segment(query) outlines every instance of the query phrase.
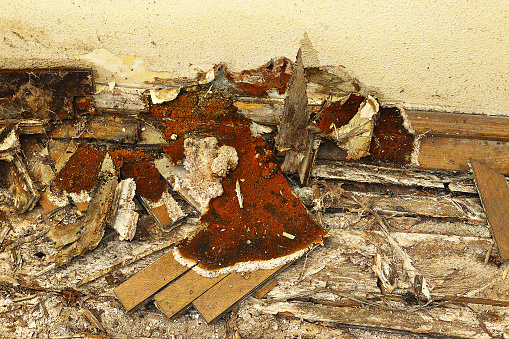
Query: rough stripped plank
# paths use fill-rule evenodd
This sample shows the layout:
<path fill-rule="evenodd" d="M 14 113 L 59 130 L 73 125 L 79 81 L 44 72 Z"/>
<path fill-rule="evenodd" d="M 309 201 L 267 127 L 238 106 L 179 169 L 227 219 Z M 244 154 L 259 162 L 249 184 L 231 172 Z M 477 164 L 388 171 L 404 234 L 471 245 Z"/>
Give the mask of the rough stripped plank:
<path fill-rule="evenodd" d="M 342 162 L 321 161 L 314 165 L 311 175 L 317 178 L 343 180 L 357 182 L 374 183 L 388 185 L 399 185 L 413 187 L 419 187 L 447 189 L 453 192 L 473 193 L 477 193 L 472 173 L 455 171 L 456 172 L 436 171 L 414 168 L 392 168 L 361 164 L 344 163 Z"/>
<path fill-rule="evenodd" d="M 401 331 L 405 333 L 420 334 L 426 337 L 443 336 L 450 336 L 456 338 L 469 338 L 488 339 L 492 337 L 483 330 L 475 313 L 465 307 L 457 308 L 448 308 L 443 311 L 439 319 L 436 312 L 407 312 L 403 313 L 383 311 L 372 307 L 339 307 L 291 301 L 293 302 L 280 302 L 272 303 L 268 302 L 252 303 L 252 307 L 264 313 L 300 319 L 312 322 L 328 323 L 332 325 L 342 325 L 358 327 L 366 329 L 388 331 Z"/>
<path fill-rule="evenodd" d="M 358 198 L 370 204 L 372 209 L 378 212 L 386 215 L 403 216 L 413 216 L 418 215 L 439 218 L 456 218 L 462 220 L 478 223 L 484 223 L 486 218 L 479 199 L 477 197 L 459 196 L 455 196 L 448 194 L 441 195 L 427 194 L 398 194 L 371 192 L 360 192 L 348 191 Z M 339 199 L 329 200 L 324 200 L 328 207 L 333 208 L 340 208 L 359 211 L 362 207 L 350 199 L 342 197 Z M 307 187 L 301 187 L 292 186 L 292 192 L 308 206 L 313 206 L 313 193 L 311 188 Z"/>
<path fill-rule="evenodd" d="M 509 174 L 509 143 L 502 141 L 467 139 L 439 137 L 432 137 L 422 141 L 418 159 L 420 167 L 427 168 L 465 171 L 469 169 L 468 164 L 468 159 L 472 159 L 484 162 L 488 166 L 501 173 L 505 174 Z"/>
<path fill-rule="evenodd" d="M 180 276 L 189 269 L 176 262 L 171 251 L 137 274 L 116 288 L 115 288 L 114 292 L 127 311 L 129 311 L 147 299 L 169 283 Z"/>
<path fill-rule="evenodd" d="M 505 260 L 509 259 L 509 213 L 509 188 L 504 176 L 479 162 L 474 160 L 469 160 L 476 179 L 476 183 L 481 199 L 483 205 L 487 215 L 488 223 L 490 227 L 497 245 L 501 259 Z"/>
<path fill-rule="evenodd" d="M 154 298 L 157 306 L 161 310 L 170 318 L 185 310 L 192 302 L 217 283 L 226 277 L 226 275 L 222 275 L 217 277 L 211 278 L 201 276 L 192 270 L 190 270 L 181 277 L 172 283 L 160 292 L 156 294 Z"/>
<path fill-rule="evenodd" d="M 230 274 L 203 294 L 200 297 L 193 301 L 193 305 L 196 309 L 203 317 L 209 323 L 217 319 L 232 306 L 250 293 L 286 266 L 268 270 L 259 270 L 245 274 L 237 273 Z"/>
<path fill-rule="evenodd" d="M 427 133 L 433 136 L 441 136 L 493 140 L 509 141 L 509 117 L 453 113 L 435 112 L 416 110 L 405 110 L 406 114 L 413 128 L 418 134 Z"/>

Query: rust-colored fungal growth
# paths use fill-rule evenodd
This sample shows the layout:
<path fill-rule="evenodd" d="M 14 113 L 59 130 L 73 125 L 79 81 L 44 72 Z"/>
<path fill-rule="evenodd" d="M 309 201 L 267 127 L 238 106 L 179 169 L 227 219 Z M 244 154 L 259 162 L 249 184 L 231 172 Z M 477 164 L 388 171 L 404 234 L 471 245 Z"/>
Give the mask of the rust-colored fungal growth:
<path fill-rule="evenodd" d="M 133 178 L 136 184 L 136 191 L 138 195 L 147 199 L 152 202 L 156 202 L 160 200 L 163 192 L 167 190 L 167 183 L 162 179 L 158 170 L 152 163 L 154 157 L 143 151 L 134 151 L 122 149 L 119 149 L 108 152 L 113 160 L 118 175 L 121 170 L 126 178 Z"/>
<path fill-rule="evenodd" d="M 97 185 L 99 171 L 105 156 L 106 155 L 96 148 L 90 145 L 81 144 L 65 165 L 56 176 L 55 183 L 56 188 L 60 190 L 64 190 L 70 193 L 78 193 L 82 191 L 89 191 Z"/>
<path fill-rule="evenodd" d="M 184 242 L 178 250 L 180 256 L 190 262 L 198 262 L 198 267 L 206 271 L 218 270 L 238 265 L 254 265 L 253 268 L 264 267 L 262 262 L 269 263 L 274 260 L 297 253 L 320 241 L 327 234 L 309 215 L 299 199 L 293 196 L 284 176 L 273 168 L 267 169 L 269 161 L 260 162 L 259 158 L 271 159 L 262 138 L 252 138 L 248 127 L 229 127 L 225 126 L 220 134 L 214 135 L 222 145 L 234 146 L 239 157 L 238 167 L 222 180 L 224 194 L 212 200 L 208 210 L 200 219 L 209 226 L 193 238 Z M 237 192 L 237 181 L 243 198 L 243 205 L 241 209 Z"/>
<path fill-rule="evenodd" d="M 240 123 L 247 124 L 251 121 L 237 113 L 237 109 L 232 100 L 215 95 L 207 94 L 206 90 L 200 89 L 198 90 L 182 90 L 180 94 L 174 100 L 158 104 L 151 105 L 149 112 L 140 114 L 140 118 L 147 118 L 152 120 L 169 119 L 179 121 L 201 121 L 206 122 L 213 121 L 217 123 Z"/>
<path fill-rule="evenodd" d="M 291 62 L 285 58 L 274 60 L 276 61 L 271 60 L 268 64 L 258 68 L 257 69 L 247 70 L 237 73 L 231 72 L 226 72 L 226 78 L 232 82 L 241 91 L 248 95 L 256 97 L 264 97 L 268 95 L 268 90 L 275 88 L 279 94 L 283 94 L 286 92 L 291 76 Z"/>
<path fill-rule="evenodd" d="M 141 161 L 150 161 L 154 160 L 153 156 L 143 151 L 134 151 L 122 149 L 113 150 L 108 152 L 112 158 L 116 171 L 117 176 L 119 175 L 120 171 L 124 165 L 124 163 L 133 163 Z"/>
<path fill-rule="evenodd" d="M 299 199 L 294 197 L 284 176 L 278 171 L 277 160 L 261 139 L 252 137 L 249 128 L 250 120 L 238 114 L 237 109 L 230 100 L 188 89 L 182 91 L 177 98 L 172 101 L 150 106 L 149 112 L 138 115 L 143 119 L 148 119 L 163 132 L 166 140 L 175 140 L 162 148 L 176 163 L 184 158 L 183 146 L 185 137 L 216 137 L 220 146 L 226 145 L 234 147 L 239 158 L 238 166 L 222 180 L 224 193 L 211 201 L 208 211 L 200 219 L 209 226 L 193 238 L 184 241 L 178 249 L 177 258 L 184 263 L 198 262 L 198 268 L 205 272 L 252 264 L 251 269 L 279 265 L 285 262 L 283 258 L 299 255 L 312 244 L 319 242 L 327 234 L 309 215 Z M 238 196 L 243 198 L 242 209 Z M 129 177 L 135 174 L 124 173 Z"/>
<path fill-rule="evenodd" d="M 373 137 L 371 141 L 370 152 L 370 158 L 375 159 L 379 161 L 401 165 L 409 164 L 414 145 L 414 136 L 404 127 L 404 120 L 398 108 L 392 107 L 380 108 L 378 119 L 373 132 Z"/>
<path fill-rule="evenodd" d="M 136 185 L 136 193 L 140 196 L 145 198 L 155 203 L 161 199 L 163 192 L 167 190 L 167 184 L 161 177 L 159 172 L 152 162 L 147 160 L 141 160 L 143 161 L 131 162 L 123 162 L 122 171 L 126 178 L 134 178 Z"/>
<path fill-rule="evenodd" d="M 166 145 L 161 146 L 161 150 L 167 154 L 169 156 L 173 163 L 177 163 L 181 161 L 184 157 L 184 138 L 180 138 L 173 142 Z"/>
<path fill-rule="evenodd" d="M 364 97 L 353 94 L 352 93 L 343 105 L 341 101 L 333 102 L 327 107 L 322 110 L 320 114 L 320 120 L 317 126 L 321 129 L 324 134 L 328 134 L 332 133 L 331 125 L 334 124 L 338 128 L 345 125 L 354 117 L 358 110 L 361 104 L 365 99 Z"/>
<path fill-rule="evenodd" d="M 92 99 L 91 99 L 87 97 L 76 97 L 74 101 L 75 109 L 78 114 L 96 114 L 97 112 L 95 107 L 93 104 Z"/>

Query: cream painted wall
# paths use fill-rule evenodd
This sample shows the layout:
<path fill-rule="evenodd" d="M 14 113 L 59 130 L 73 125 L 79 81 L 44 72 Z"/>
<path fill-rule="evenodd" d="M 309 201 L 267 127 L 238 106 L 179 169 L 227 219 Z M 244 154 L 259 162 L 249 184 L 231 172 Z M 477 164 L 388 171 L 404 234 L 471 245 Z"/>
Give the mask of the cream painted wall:
<path fill-rule="evenodd" d="M 384 1 L 350 0 L 335 1 L 289 0 L 280 1 L 258 0 L 161 1 L 157 0 L 51 0 L 0 0 L 0 67 L 13 67 L 75 65 L 93 65 L 83 60 L 75 60 L 74 56 L 103 48 L 114 54 L 135 56 L 151 71 L 170 71 L 175 76 L 186 75 L 190 64 L 226 62 L 232 69 L 239 70 L 256 67 L 277 56 L 286 56 L 293 59 L 299 47 L 304 44 L 306 64 L 343 65 L 368 86 L 377 88 L 383 100 L 417 104 L 454 106 L 509 114 L 509 2 L 501 0 L 460 0 Z M 96 65 L 105 81 L 108 71 Z"/>

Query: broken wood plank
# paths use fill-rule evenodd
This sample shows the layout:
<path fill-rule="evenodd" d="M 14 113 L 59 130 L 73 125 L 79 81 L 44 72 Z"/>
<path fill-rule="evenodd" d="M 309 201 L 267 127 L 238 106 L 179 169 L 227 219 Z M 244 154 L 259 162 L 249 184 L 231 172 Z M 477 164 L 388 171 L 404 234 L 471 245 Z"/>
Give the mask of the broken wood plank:
<path fill-rule="evenodd" d="M 97 109 L 104 112 L 120 112 L 124 114 L 136 114 L 140 112 L 148 110 L 148 103 L 143 94 L 148 88 L 142 88 L 123 86 L 114 84 L 114 88 L 110 88 L 109 84 L 96 84 L 97 91 L 94 95 L 94 102 Z"/>
<path fill-rule="evenodd" d="M 2 248 L 2 245 L 5 238 L 9 232 L 12 228 L 12 226 L 5 212 L 1 211 L 0 212 L 0 248 Z"/>
<path fill-rule="evenodd" d="M 13 158 L 12 164 L 7 176 L 7 184 L 14 201 L 14 206 L 17 213 L 21 214 L 33 208 L 39 199 L 39 194 L 23 162 L 18 154 L 15 154 Z"/>
<path fill-rule="evenodd" d="M 0 127 L 5 126 L 16 126 L 19 134 L 43 134 L 49 131 L 50 127 L 49 121 L 46 119 L 42 120 L 24 119 L 6 119 L 4 120 L 0 120 Z"/>
<path fill-rule="evenodd" d="M 0 126 L 0 160 L 12 161 L 14 155 L 20 151 L 20 145 L 17 128 L 11 125 L 12 126 Z"/>
<path fill-rule="evenodd" d="M 452 192 L 473 193 L 477 193 L 472 173 L 461 171 L 435 171 L 417 168 L 395 168 L 385 167 L 363 164 L 357 164 L 335 161 L 322 161 L 316 163 L 311 172 L 311 176 L 317 178 L 332 179 L 355 182 L 373 183 L 385 185 L 397 185 L 411 187 L 420 187 L 446 189 Z"/>
<path fill-rule="evenodd" d="M 48 236 L 55 242 L 57 247 L 61 247 L 70 244 L 70 245 L 61 250 L 51 258 L 56 267 L 69 262 L 76 256 L 82 255 L 91 250 L 97 247 L 103 236 L 106 223 L 110 210 L 113 198 L 118 181 L 115 172 L 115 168 L 112 160 L 108 153 L 103 160 L 99 174 L 98 182 L 91 194 L 91 200 L 84 218 L 71 225 L 60 227 L 55 226 L 48 232 Z"/>
<path fill-rule="evenodd" d="M 170 318 L 175 316 L 186 310 L 192 303 L 196 299 L 228 275 L 222 275 L 215 277 L 205 277 L 201 276 L 192 270 L 190 270 L 174 282 L 157 294 L 154 297 L 157 307 L 162 311 Z"/>
<path fill-rule="evenodd" d="M 248 295 L 258 287 L 276 274 L 287 265 L 270 270 L 260 270 L 244 273 L 232 273 L 230 274 L 199 297 L 193 301 L 193 305 L 196 309 L 204 318 L 209 323 L 217 319 L 239 301 Z"/>
<path fill-rule="evenodd" d="M 251 303 L 253 308 L 263 313 L 305 320 L 311 322 L 325 322 L 332 325 L 334 324 L 351 327 L 358 327 L 367 329 L 389 331 L 401 331 L 408 334 L 418 334 L 426 336 L 447 336 L 467 338 L 481 338 L 485 339 L 492 338 L 480 327 L 475 313 L 465 307 L 453 309 L 449 308 L 440 315 L 434 314 L 430 316 L 422 312 L 406 312 L 402 314 L 391 311 L 385 311 L 371 307 L 340 307 L 293 301 L 289 302 L 277 302 L 263 301 L 259 303 Z M 500 321 L 504 326 L 506 322 Z M 455 321 L 449 321 L 452 317 Z"/>
<path fill-rule="evenodd" d="M 42 120 L 49 119 L 53 120 L 73 118 L 75 114 L 73 105 L 75 96 L 85 96 L 90 94 L 93 87 L 92 76 L 90 70 L 83 70 L 67 68 L 54 68 L 52 69 L 4 69 L 0 70 L 0 110 L 0 119 L 17 119 L 21 118 Z"/>
<path fill-rule="evenodd" d="M 434 169 L 457 170 L 465 171 L 469 170 L 468 163 L 469 158 L 480 161 L 484 163 L 498 172 L 505 174 L 509 174 L 509 143 L 504 141 L 483 140 L 445 137 L 433 137 L 422 140 L 418 156 L 418 162 L 420 167 Z"/>
<path fill-rule="evenodd" d="M 509 216 L 507 212 L 509 209 L 509 188 L 504 176 L 476 160 L 470 159 L 470 165 L 475 175 L 476 183 L 482 203 L 486 212 L 488 222 L 495 240 L 501 260 L 506 261 L 509 257 Z"/>
<path fill-rule="evenodd" d="M 114 293 L 127 311 L 131 310 L 142 303 L 160 290 L 169 283 L 180 276 L 188 270 L 188 268 L 178 263 L 174 258 L 172 252 L 166 254 L 143 270 L 132 277 L 116 288 L 115 287 Z"/>
<path fill-rule="evenodd" d="M 399 232 L 391 233 L 398 242 L 407 250 L 415 265 L 430 280 L 433 300 L 450 300 L 444 304 L 433 304 L 423 308 L 416 301 L 409 305 L 406 292 L 409 286 L 405 286 L 398 281 L 398 287 L 395 291 L 400 299 L 400 303 L 385 303 L 371 268 L 374 263 L 374 253 L 390 253 L 390 248 L 380 232 L 328 228 L 330 235 L 324 242 L 324 246 L 319 246 L 303 260 L 299 260 L 278 276 L 278 284 L 266 297 L 267 303 L 254 302 L 248 303 L 247 308 L 253 307 L 267 314 L 275 314 L 286 311 L 293 313 L 296 317 L 303 313 L 291 311 L 290 307 L 300 298 L 310 298 L 334 302 L 336 306 L 313 302 L 299 303 L 306 311 L 305 319 L 316 321 L 332 321 L 326 314 L 335 314 L 338 323 L 348 326 L 356 326 L 360 325 L 373 328 L 396 329 L 413 333 L 421 333 L 423 321 L 426 318 L 426 331 L 439 333 L 443 335 L 473 337 L 465 334 L 480 331 L 477 321 L 471 321 L 472 313 L 467 307 L 455 305 L 448 306 L 456 296 L 462 297 L 464 301 L 478 305 L 491 303 L 485 308 L 481 308 L 478 312 L 493 312 L 494 317 L 486 319 L 488 328 L 506 329 L 509 324 L 509 318 L 504 319 L 509 313 L 507 308 L 495 308 L 491 305 L 503 306 L 509 295 L 509 286 L 502 280 L 501 270 L 492 264 L 485 266 L 482 255 L 491 242 L 491 238 L 455 236 Z M 338 303 L 356 298 L 361 304 L 338 308 Z M 409 322 L 394 323 L 391 318 L 396 316 Z M 442 328 L 443 321 L 448 322 L 448 327 Z M 355 312 L 358 308 L 362 310 L 356 317 Z M 471 319 L 462 318 L 466 313 Z M 375 301 L 379 305 L 370 305 Z M 418 317 L 413 316 L 417 311 Z"/>

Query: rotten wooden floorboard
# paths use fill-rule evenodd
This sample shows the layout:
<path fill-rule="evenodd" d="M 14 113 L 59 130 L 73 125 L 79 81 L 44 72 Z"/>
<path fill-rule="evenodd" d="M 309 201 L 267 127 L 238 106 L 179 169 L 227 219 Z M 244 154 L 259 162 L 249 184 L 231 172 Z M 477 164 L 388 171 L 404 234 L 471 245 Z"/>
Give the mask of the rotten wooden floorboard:
<path fill-rule="evenodd" d="M 330 230 L 331 235 L 325 242 L 324 247 L 320 247 L 278 276 L 278 284 L 267 296 L 263 302 L 249 301 L 249 306 L 267 314 L 283 315 L 315 321 L 323 321 L 346 325 L 374 327 L 397 330 L 418 334 L 429 334 L 465 337 L 489 337 L 477 319 L 479 313 L 487 310 L 496 316 L 489 318 L 482 318 L 482 322 L 495 334 L 502 334 L 509 324 L 509 310 L 505 307 L 496 306 L 498 300 L 509 301 L 509 288 L 502 279 L 502 270 L 493 265 L 484 266 L 483 256 L 492 239 L 486 238 L 400 233 L 392 234 L 408 251 L 416 266 L 430 281 L 433 299 L 461 297 L 467 297 L 491 300 L 491 305 L 481 304 L 485 301 L 464 299 L 462 303 L 440 302 L 423 305 L 405 297 L 404 289 L 395 290 L 401 301 L 395 302 L 390 298 L 384 299 L 377 284 L 376 277 L 370 269 L 375 252 L 388 253 L 388 245 L 377 231 Z M 339 306 L 346 300 L 358 302 L 357 306 Z M 292 301 L 304 297 L 313 297 L 313 302 Z"/>

